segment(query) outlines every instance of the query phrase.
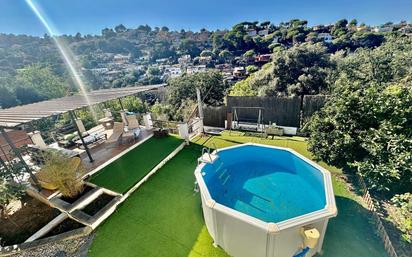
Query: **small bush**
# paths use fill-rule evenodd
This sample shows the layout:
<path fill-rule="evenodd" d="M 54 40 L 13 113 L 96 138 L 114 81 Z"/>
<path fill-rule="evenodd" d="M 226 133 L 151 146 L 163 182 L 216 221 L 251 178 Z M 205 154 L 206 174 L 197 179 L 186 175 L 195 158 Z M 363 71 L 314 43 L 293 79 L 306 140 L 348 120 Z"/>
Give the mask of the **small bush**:
<path fill-rule="evenodd" d="M 409 243 L 412 243 L 412 194 L 410 193 L 404 193 L 406 194 L 396 195 L 391 199 L 392 204 L 394 204 L 398 209 L 390 217 L 391 221 L 392 220 L 399 225 L 398 226 L 402 232 L 402 238 Z"/>
<path fill-rule="evenodd" d="M 81 163 L 81 159 L 77 157 L 71 158 L 69 159 L 65 156 L 54 152 L 49 154 L 45 158 L 45 163 L 41 171 L 42 175 L 47 178 L 48 182 L 56 185 L 59 190 L 63 196 L 73 198 L 82 192 L 84 185 L 82 177 L 85 173 L 85 169 Z"/>

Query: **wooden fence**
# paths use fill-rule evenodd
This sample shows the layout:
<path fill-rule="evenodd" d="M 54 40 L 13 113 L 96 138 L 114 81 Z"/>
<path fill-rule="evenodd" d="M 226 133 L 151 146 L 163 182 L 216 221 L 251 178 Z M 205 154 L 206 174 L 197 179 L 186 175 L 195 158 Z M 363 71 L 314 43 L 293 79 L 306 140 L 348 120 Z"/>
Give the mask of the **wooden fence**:
<path fill-rule="evenodd" d="M 227 117 L 227 107 L 225 106 L 219 106 L 215 107 L 211 106 L 206 106 L 203 108 L 204 118 L 204 125 L 208 126 L 217 127 L 224 127 L 225 125 L 225 121 Z"/>
<path fill-rule="evenodd" d="M 229 96 L 227 99 L 227 106 L 211 107 L 204 107 L 204 124 L 207 126 L 224 127 L 227 117 L 227 113 L 232 113 L 234 107 L 262 107 L 263 122 L 266 124 L 273 123 L 284 126 L 299 127 L 301 111 L 300 109 L 301 101 L 299 97 L 237 97 Z M 318 95 L 313 96 L 309 95 L 304 97 L 302 112 L 304 119 L 309 118 L 325 104 L 327 97 L 328 96 Z M 254 109 L 243 108 L 236 110 L 240 120 L 257 120 L 258 116 L 258 112 Z"/>
<path fill-rule="evenodd" d="M 361 187 L 363 195 L 362 197 L 365 202 L 366 202 L 368 210 L 372 213 L 372 217 L 374 224 L 376 224 L 377 231 L 382 241 L 383 241 L 384 247 L 386 251 L 390 257 L 398 257 L 398 255 L 395 250 L 386 230 L 382 222 L 380 217 L 376 211 L 376 207 L 374 201 L 374 199 L 372 198 L 364 180 L 362 176 L 358 175 L 357 176 L 358 182 Z"/>

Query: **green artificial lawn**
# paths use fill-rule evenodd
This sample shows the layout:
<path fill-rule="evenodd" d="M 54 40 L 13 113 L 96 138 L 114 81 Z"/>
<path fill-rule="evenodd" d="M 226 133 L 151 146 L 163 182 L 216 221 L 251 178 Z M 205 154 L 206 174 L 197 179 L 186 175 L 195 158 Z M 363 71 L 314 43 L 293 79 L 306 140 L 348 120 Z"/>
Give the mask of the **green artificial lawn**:
<path fill-rule="evenodd" d="M 89 181 L 93 183 L 119 193 L 125 193 L 135 184 L 140 180 L 152 169 L 184 141 L 173 135 L 162 138 L 156 138 L 152 137 L 114 162 L 104 168 L 93 176 Z"/>
<path fill-rule="evenodd" d="M 211 147 L 222 147 L 245 142 L 253 142 L 293 148 L 303 155 L 310 157 L 306 149 L 306 143 L 303 138 L 295 137 L 288 138 L 284 137 L 271 140 L 250 137 L 238 132 L 224 132 L 222 136 L 197 139 L 189 146 L 184 149 L 138 190 L 130 196 L 118 210 L 103 224 L 97 229 L 96 236 L 89 252 L 90 256 L 113 256 L 178 257 L 191 256 L 226 257 L 224 250 L 212 247 L 212 240 L 208 233 L 203 221 L 199 195 L 193 192 L 195 178 L 193 174 L 203 145 Z M 340 170 L 320 164 L 332 171 L 335 194 L 339 213 L 337 217 L 330 220 L 321 256 L 332 257 L 387 257 L 380 241 L 376 236 L 373 227 L 369 219 L 369 213 L 360 203 L 360 198 L 348 190 L 348 184 L 339 178 Z"/>

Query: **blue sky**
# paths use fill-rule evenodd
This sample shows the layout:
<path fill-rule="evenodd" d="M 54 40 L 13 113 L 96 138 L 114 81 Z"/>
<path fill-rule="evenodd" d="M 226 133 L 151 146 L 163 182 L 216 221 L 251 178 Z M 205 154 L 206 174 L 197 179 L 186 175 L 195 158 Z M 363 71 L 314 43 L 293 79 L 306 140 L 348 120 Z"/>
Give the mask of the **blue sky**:
<path fill-rule="evenodd" d="M 397 22 L 401 20 L 412 21 L 412 0 L 263 0 L 174 0 L 36 0 L 60 33 L 71 34 L 78 32 L 85 34 L 99 34 L 102 28 L 114 26 L 121 23 L 129 27 L 135 27 L 141 24 L 148 24 L 152 26 L 167 26 L 172 29 L 186 29 L 198 30 L 204 27 L 210 29 L 220 29 L 229 28 L 236 23 L 246 20 L 255 21 L 262 21 L 269 20 L 276 23 L 294 18 L 300 18 L 308 20 L 311 25 L 323 23 L 331 23 L 342 18 L 350 19 L 355 18 L 360 22 L 375 25 L 390 21 Z M 0 0 L 0 33 L 8 33 L 40 35 L 45 34 L 45 29 L 30 10 L 24 0 Z"/>

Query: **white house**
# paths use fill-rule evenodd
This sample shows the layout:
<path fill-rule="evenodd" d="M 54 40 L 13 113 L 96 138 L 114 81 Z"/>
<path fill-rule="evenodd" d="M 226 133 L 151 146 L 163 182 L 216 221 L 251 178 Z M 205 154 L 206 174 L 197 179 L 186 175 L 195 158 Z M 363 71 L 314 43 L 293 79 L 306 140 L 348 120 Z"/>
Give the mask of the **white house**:
<path fill-rule="evenodd" d="M 189 55 L 182 55 L 182 56 L 178 58 L 178 63 L 181 65 L 186 65 L 190 63 L 191 61 L 191 56 Z"/>
<path fill-rule="evenodd" d="M 372 30 L 377 33 L 382 32 L 392 32 L 393 30 L 393 26 L 380 26 L 376 27 Z"/>
<path fill-rule="evenodd" d="M 116 54 L 115 56 L 114 54 L 113 60 L 115 64 L 123 64 L 128 63 L 131 57 L 130 55 L 126 55 Z"/>
<path fill-rule="evenodd" d="M 267 36 L 269 34 L 269 30 L 267 29 L 262 29 L 264 30 L 261 30 L 257 33 L 261 36 Z"/>
<path fill-rule="evenodd" d="M 253 37 L 257 35 L 257 31 L 255 30 L 250 30 L 247 32 L 248 36 L 249 36 Z"/>
<path fill-rule="evenodd" d="M 328 33 L 319 33 L 318 36 L 319 39 L 323 40 L 323 42 L 327 43 L 331 43 L 333 39 L 332 35 Z"/>
<path fill-rule="evenodd" d="M 180 67 L 169 67 L 166 69 L 166 73 L 172 78 L 179 77 L 182 73 L 182 71 Z"/>
<path fill-rule="evenodd" d="M 187 74 L 192 74 L 200 72 L 202 72 L 206 71 L 206 65 L 198 65 L 196 66 L 191 66 L 187 67 Z"/>

